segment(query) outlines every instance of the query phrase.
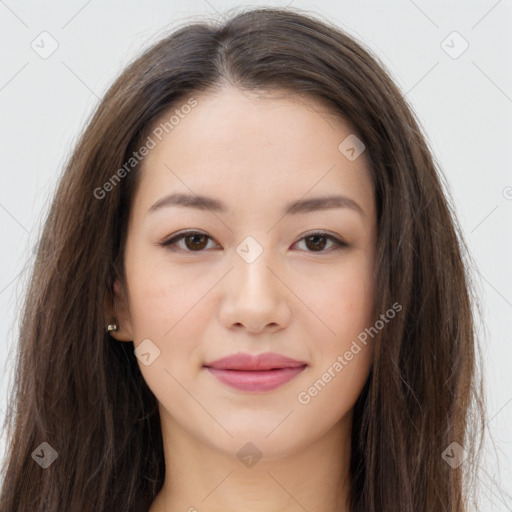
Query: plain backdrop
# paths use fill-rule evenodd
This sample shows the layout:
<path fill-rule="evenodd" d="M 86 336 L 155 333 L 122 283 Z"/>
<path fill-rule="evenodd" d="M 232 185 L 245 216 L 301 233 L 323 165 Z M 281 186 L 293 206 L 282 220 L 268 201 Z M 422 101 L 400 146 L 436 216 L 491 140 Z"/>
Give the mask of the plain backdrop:
<path fill-rule="evenodd" d="M 112 1 L 82 0 L 45 2 L 0 0 L 0 236 L 2 240 L 0 286 L 0 416 L 4 413 L 16 345 L 17 323 L 30 263 L 59 173 L 87 119 L 114 78 L 139 52 L 183 22 L 206 16 L 215 20 L 236 6 L 274 5 L 284 7 L 288 3 L 333 21 L 369 48 L 381 59 L 417 114 L 431 148 L 446 177 L 457 215 L 478 270 L 474 271 L 485 316 L 480 331 L 487 388 L 488 425 L 493 441 L 487 441 L 480 490 L 485 510 L 512 511 L 512 346 L 510 333 L 512 329 L 512 175 L 510 149 L 512 145 L 512 0 L 453 1 L 397 0 L 379 1 L 347 1 L 242 3 L 225 0 L 190 0 Z M 5 453 L 5 439 L 1 436 L 0 453 Z M 43 53 L 59 45 L 50 56 Z"/>

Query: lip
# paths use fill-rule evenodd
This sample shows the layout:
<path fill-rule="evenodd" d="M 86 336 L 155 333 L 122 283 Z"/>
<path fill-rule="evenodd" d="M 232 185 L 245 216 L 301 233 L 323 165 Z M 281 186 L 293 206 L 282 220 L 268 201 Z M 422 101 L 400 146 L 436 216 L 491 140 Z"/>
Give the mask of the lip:
<path fill-rule="evenodd" d="M 295 360 L 281 354 L 269 352 L 257 355 L 246 353 L 237 353 L 203 365 L 207 370 L 221 382 L 237 390 L 257 392 L 270 391 L 285 384 L 299 374 L 308 366 L 307 362 Z"/>

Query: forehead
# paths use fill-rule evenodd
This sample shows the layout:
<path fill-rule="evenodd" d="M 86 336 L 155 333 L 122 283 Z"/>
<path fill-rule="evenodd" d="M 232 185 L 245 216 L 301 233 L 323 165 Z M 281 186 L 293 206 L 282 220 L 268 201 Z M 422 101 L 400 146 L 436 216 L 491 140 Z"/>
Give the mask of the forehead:
<path fill-rule="evenodd" d="M 355 132 L 348 122 L 328 108 L 325 103 L 308 97 L 276 92 L 268 96 L 255 95 L 229 87 L 214 93 L 195 95 L 196 105 L 179 116 L 173 116 L 180 120 L 164 133 L 144 159 L 138 202 L 147 207 L 164 194 L 171 192 L 183 192 L 222 197 L 228 205 L 235 201 L 239 208 L 252 208 L 293 198 L 298 198 L 307 194 L 322 195 L 338 192 L 353 197 L 365 210 L 373 211 L 369 192 L 371 181 L 365 153 L 351 162 L 340 152 L 339 145 Z M 162 126 L 180 107 L 179 102 L 153 125 Z"/>

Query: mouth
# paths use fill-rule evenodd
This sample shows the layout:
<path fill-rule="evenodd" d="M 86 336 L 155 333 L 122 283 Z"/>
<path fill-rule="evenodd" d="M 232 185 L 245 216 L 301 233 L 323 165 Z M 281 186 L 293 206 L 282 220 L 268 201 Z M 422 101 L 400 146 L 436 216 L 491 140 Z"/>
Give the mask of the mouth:
<path fill-rule="evenodd" d="M 291 380 L 305 369 L 306 365 L 298 367 L 279 368 L 267 370 L 242 370 L 220 369 L 209 367 L 205 367 L 209 372 L 221 382 L 231 387 L 242 391 L 257 392 L 270 391 L 279 387 Z"/>
<path fill-rule="evenodd" d="M 265 353 L 257 356 L 246 353 L 238 353 L 204 365 L 203 367 L 207 370 L 220 382 L 234 389 L 249 392 L 264 392 L 273 390 L 287 383 L 299 374 L 309 365 L 305 362 L 295 360 L 281 354 Z"/>

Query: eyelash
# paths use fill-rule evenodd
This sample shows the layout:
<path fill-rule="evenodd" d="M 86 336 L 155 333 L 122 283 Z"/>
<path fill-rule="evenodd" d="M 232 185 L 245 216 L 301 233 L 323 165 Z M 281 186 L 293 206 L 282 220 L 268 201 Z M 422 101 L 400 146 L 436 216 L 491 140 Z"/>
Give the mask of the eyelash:
<path fill-rule="evenodd" d="M 212 241 L 213 239 L 204 233 L 193 230 L 188 230 L 172 236 L 172 237 L 159 244 L 162 246 L 172 251 L 179 252 L 193 253 L 195 252 L 199 253 L 205 251 L 205 249 L 195 251 L 187 249 L 178 249 L 170 247 L 178 242 L 190 236 L 196 235 L 205 236 Z M 318 236 L 332 241 L 335 245 L 332 250 L 306 251 L 312 253 L 325 253 L 340 250 L 349 246 L 345 242 L 325 232 L 318 231 L 307 234 L 298 241 L 301 241 L 307 238 Z"/>

